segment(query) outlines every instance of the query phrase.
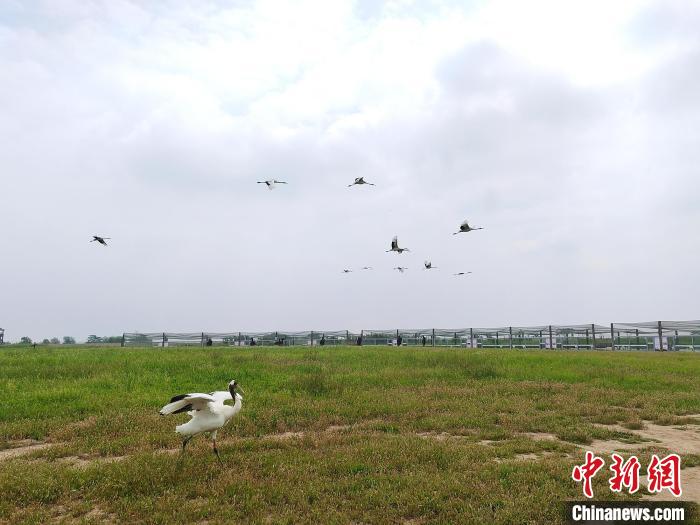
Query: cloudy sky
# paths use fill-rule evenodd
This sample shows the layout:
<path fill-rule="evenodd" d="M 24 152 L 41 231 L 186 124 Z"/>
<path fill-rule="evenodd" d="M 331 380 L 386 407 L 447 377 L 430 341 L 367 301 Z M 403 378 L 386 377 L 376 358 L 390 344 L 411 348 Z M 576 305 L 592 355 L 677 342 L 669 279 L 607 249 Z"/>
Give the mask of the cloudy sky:
<path fill-rule="evenodd" d="M 123 331 L 227 331 L 494 326 L 699 318 L 700 288 L 700 3 L 689 1 L 386 1 L 252 1 L 4 0 L 0 7 L 0 322 L 9 339 L 119 334 Z M 484 231 L 452 236 L 465 217 Z M 290 183 L 269 192 L 255 181 L 276 177 Z M 394 234 L 412 253 L 385 253 Z M 93 233 L 113 237 L 107 249 L 89 241 Z M 358 175 L 377 185 L 347 188 Z M 451 276 L 456 271 L 474 271 L 466 279 Z M 423 271 L 425 258 L 440 269 Z M 403 275 L 391 269 L 399 264 L 409 268 Z"/>

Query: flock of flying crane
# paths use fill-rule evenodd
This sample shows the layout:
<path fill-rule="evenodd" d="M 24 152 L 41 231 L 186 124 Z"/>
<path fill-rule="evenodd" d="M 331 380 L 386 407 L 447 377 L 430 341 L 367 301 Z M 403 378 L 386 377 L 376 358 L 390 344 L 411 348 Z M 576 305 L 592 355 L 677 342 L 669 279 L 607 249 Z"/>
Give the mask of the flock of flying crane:
<path fill-rule="evenodd" d="M 471 227 L 466 219 L 460 226 L 459 231 L 452 233 L 455 235 L 483 229 L 482 227 Z M 391 248 L 385 252 L 394 252 L 401 254 L 404 252 L 410 252 L 410 249 L 398 247 L 398 237 L 394 236 L 391 243 Z M 364 177 L 357 177 L 353 183 L 347 186 L 350 187 L 356 185 L 375 185 L 364 180 Z M 438 269 L 438 267 L 434 266 L 431 261 L 427 260 L 424 263 L 424 269 L 427 270 Z M 393 268 L 403 274 L 408 267 L 398 266 Z M 454 276 L 462 276 L 473 273 L 471 271 L 453 273 Z M 268 184 L 269 189 L 273 189 L 275 183 L 279 183 L 279 181 L 265 181 L 265 183 L 273 182 L 273 185 Z M 369 266 L 364 266 L 361 270 L 372 270 L 373 268 Z M 350 273 L 354 270 L 347 269 L 343 269 L 343 273 Z"/>
<path fill-rule="evenodd" d="M 394 236 L 391 242 L 391 248 L 385 252 L 395 252 L 400 254 L 411 251 L 407 248 L 401 248 L 398 244 L 398 237 Z M 474 231 L 484 229 L 481 227 L 471 227 L 466 219 L 460 226 L 459 231 L 452 233 L 455 235 L 462 233 L 468 233 Z M 257 181 L 258 184 L 265 184 L 268 189 L 273 190 L 279 184 L 287 184 L 287 182 L 274 179 Z M 368 182 L 362 177 L 356 177 L 353 183 L 347 186 L 350 187 L 357 185 L 368 185 L 375 186 L 375 184 Z M 104 246 L 109 245 L 105 242 L 111 238 L 109 237 L 93 235 L 93 239 L 89 242 L 97 242 Z M 424 270 L 438 269 L 438 267 L 432 265 L 432 261 L 426 260 L 424 263 Z M 462 276 L 473 273 L 470 271 L 462 271 L 452 274 L 455 276 Z M 409 268 L 401 266 L 392 268 L 402 273 Z M 341 271 L 346 274 L 354 272 L 350 269 L 346 268 Z M 372 266 L 363 266 L 361 270 L 372 270 Z"/>
<path fill-rule="evenodd" d="M 216 443 L 217 431 L 227 424 L 241 409 L 243 397 L 236 390 L 241 390 L 236 381 L 232 380 L 228 386 L 228 391 L 218 391 L 207 394 L 201 393 L 193 393 L 178 395 L 171 398 L 170 402 L 159 411 L 161 415 L 185 413 L 190 416 L 189 422 L 176 426 L 176 432 L 182 436 L 182 453 L 192 438 L 199 434 L 210 433 L 214 452 L 218 460 L 222 463 Z M 398 237 L 394 236 L 391 243 L 391 248 L 385 251 L 400 254 L 411 251 L 398 245 Z M 468 221 L 464 221 L 453 235 L 479 230 L 484 228 L 470 226 Z M 256 182 L 265 185 L 270 190 L 274 189 L 278 184 L 287 184 L 287 182 L 272 179 Z M 94 235 L 90 242 L 97 242 L 104 246 L 108 245 L 106 241 L 112 238 L 103 236 Z M 359 185 L 375 185 L 364 180 L 364 177 L 357 177 L 348 187 Z M 426 260 L 423 265 L 426 270 L 438 269 L 430 261 Z M 402 273 L 408 268 L 401 266 L 393 268 Z M 452 275 L 459 276 L 467 275 L 473 272 L 458 272 Z M 224 404 L 228 400 L 234 400 L 234 406 Z M 364 266 L 361 270 L 372 270 L 371 266 Z M 344 269 L 342 273 L 352 273 L 351 269 Z"/>

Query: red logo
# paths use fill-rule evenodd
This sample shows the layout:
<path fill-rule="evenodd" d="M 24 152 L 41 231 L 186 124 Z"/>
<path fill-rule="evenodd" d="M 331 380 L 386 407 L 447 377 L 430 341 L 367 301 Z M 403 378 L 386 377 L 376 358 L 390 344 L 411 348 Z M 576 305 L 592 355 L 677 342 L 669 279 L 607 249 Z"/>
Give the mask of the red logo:
<path fill-rule="evenodd" d="M 647 469 L 648 491 L 652 493 L 658 493 L 665 489 L 675 496 L 680 497 L 682 493 L 680 477 L 681 457 L 676 454 L 670 454 L 662 459 L 654 454 Z M 612 453 L 613 462 L 610 466 L 613 475 L 608 479 L 610 490 L 614 492 L 620 492 L 626 487 L 631 495 L 639 490 L 639 474 L 641 466 L 636 456 L 632 456 L 625 462 L 620 455 Z M 577 482 L 583 482 L 583 494 L 589 498 L 593 498 L 592 479 L 606 463 L 602 458 L 595 456 L 593 452 L 587 451 L 584 464 L 574 466 L 572 473 L 572 479 Z"/>
<path fill-rule="evenodd" d="M 609 468 L 615 473 L 609 480 L 610 489 L 614 492 L 621 492 L 623 487 L 627 487 L 630 494 L 634 494 L 639 488 L 639 471 L 641 466 L 636 456 L 633 456 L 624 463 L 623 458 L 617 454 L 612 453 L 613 463 Z"/>
<path fill-rule="evenodd" d="M 649 492 L 660 492 L 666 487 L 674 496 L 679 497 L 682 493 L 680 478 L 680 468 L 681 458 L 676 454 L 671 454 L 660 460 L 656 454 L 654 454 L 647 469 L 648 487 Z"/>
<path fill-rule="evenodd" d="M 579 482 L 584 481 L 583 491 L 584 495 L 589 498 L 593 498 L 592 483 L 592 479 L 596 474 L 605 464 L 604 460 L 595 456 L 592 452 L 588 451 L 586 453 L 586 460 L 584 464 L 575 466 L 572 472 L 572 476 L 573 480 Z"/>

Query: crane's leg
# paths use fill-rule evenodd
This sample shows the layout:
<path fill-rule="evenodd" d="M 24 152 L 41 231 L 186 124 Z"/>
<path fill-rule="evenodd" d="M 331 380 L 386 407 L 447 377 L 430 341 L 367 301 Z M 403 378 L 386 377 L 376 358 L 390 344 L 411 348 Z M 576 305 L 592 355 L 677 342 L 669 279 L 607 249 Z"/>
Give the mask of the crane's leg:
<path fill-rule="evenodd" d="M 194 436 L 188 436 L 183 440 L 182 447 L 182 453 L 184 453 L 187 445 L 192 438 Z"/>
<path fill-rule="evenodd" d="M 213 433 L 212 431 L 213 450 L 220 464 L 223 465 L 223 463 L 220 457 L 220 455 L 217 447 L 216 444 L 217 431 L 214 431 Z"/>

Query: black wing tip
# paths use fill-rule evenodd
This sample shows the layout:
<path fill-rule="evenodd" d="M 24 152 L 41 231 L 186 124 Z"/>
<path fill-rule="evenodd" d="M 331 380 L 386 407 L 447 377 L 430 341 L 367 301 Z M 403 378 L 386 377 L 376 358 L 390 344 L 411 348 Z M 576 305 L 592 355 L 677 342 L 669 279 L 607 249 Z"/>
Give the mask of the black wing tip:
<path fill-rule="evenodd" d="M 187 405 L 173 412 L 173 414 L 177 414 L 181 413 L 186 412 L 192 409 L 192 405 L 190 404 Z"/>
<path fill-rule="evenodd" d="M 170 403 L 172 403 L 183 399 L 189 394 L 183 394 L 181 395 L 177 395 L 171 398 Z"/>

